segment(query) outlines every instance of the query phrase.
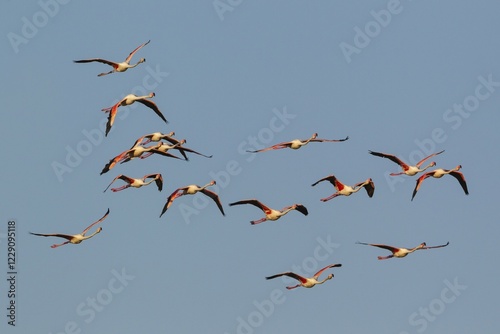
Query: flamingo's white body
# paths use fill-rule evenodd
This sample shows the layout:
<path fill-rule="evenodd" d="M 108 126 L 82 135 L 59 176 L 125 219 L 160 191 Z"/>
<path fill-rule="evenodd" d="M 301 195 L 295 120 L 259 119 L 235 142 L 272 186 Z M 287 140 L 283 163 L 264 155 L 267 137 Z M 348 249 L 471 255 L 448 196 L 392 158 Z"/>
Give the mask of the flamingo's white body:
<path fill-rule="evenodd" d="M 263 152 L 271 150 L 274 150 L 288 148 L 296 150 L 306 145 L 311 142 L 340 142 L 348 140 L 349 136 L 344 139 L 335 140 L 325 139 L 317 139 L 318 134 L 314 133 L 310 138 L 306 139 L 296 139 L 286 142 L 279 143 L 269 147 L 257 150 L 247 150 L 247 152 L 254 153 Z"/>
<path fill-rule="evenodd" d="M 311 185 L 314 186 L 323 181 L 328 181 L 336 188 L 337 192 L 325 198 L 322 198 L 321 201 L 325 202 L 340 195 L 345 196 L 349 196 L 354 193 L 358 192 L 360 189 L 365 188 L 369 197 L 373 196 L 375 188 L 374 184 L 371 178 L 368 179 L 363 182 L 358 183 L 351 187 L 342 183 L 333 175 L 329 175 L 329 176 L 322 178 Z"/>
<path fill-rule="evenodd" d="M 229 204 L 229 206 L 245 204 L 250 204 L 255 206 L 262 210 L 265 214 L 265 217 L 258 220 L 252 221 L 251 222 L 252 225 L 258 224 L 268 220 L 273 221 L 277 220 L 292 210 L 296 210 L 305 215 L 309 214 L 307 208 L 301 204 L 295 204 L 284 208 L 280 210 L 271 209 L 259 201 L 255 199 L 249 199 L 247 200 L 243 200 L 235 202 Z"/>
<path fill-rule="evenodd" d="M 112 106 L 107 108 L 102 109 L 102 111 L 109 113 L 108 117 L 108 121 L 106 125 L 106 129 L 105 136 L 107 136 L 113 125 L 117 114 L 118 108 L 121 106 L 127 106 L 133 104 L 134 102 L 138 102 L 150 108 L 166 123 L 168 122 L 155 103 L 148 99 L 155 96 L 155 92 L 151 92 L 150 94 L 142 96 L 138 96 L 133 94 L 128 94 L 121 100 Z"/>
<path fill-rule="evenodd" d="M 104 191 L 105 192 L 118 178 L 128 183 L 120 187 L 111 189 L 114 193 L 130 187 L 139 188 L 143 186 L 147 186 L 153 182 L 155 182 L 157 186 L 159 191 L 162 191 L 163 179 L 161 174 L 157 173 L 158 174 L 150 174 L 146 175 L 141 178 L 132 178 L 121 174 L 115 177 L 113 180 Z M 150 179 L 149 182 L 145 180 Z"/>
<path fill-rule="evenodd" d="M 141 63 L 145 62 L 146 60 L 145 58 L 141 58 L 136 64 L 130 65 L 130 62 L 134 54 L 140 49 L 146 45 L 151 41 L 149 39 L 147 42 L 141 45 L 131 52 L 125 60 L 124 62 L 115 62 L 107 60 L 100 58 L 96 58 L 80 60 L 75 60 L 74 63 L 81 63 L 98 62 L 106 64 L 111 66 L 114 68 L 111 71 L 98 74 L 98 76 L 102 76 L 110 74 L 116 72 L 125 72 L 127 69 L 135 67 Z"/>
<path fill-rule="evenodd" d="M 318 284 L 322 284 L 328 280 L 332 279 L 334 276 L 333 274 L 329 274 L 324 280 L 320 281 L 318 280 L 320 275 L 327 269 L 335 267 L 341 267 L 341 264 L 331 264 L 321 269 L 316 273 L 315 273 L 313 277 L 307 278 L 292 272 L 286 272 L 266 277 L 266 279 L 273 279 L 278 277 L 285 276 L 291 277 L 299 281 L 298 285 L 285 287 L 290 290 L 301 286 L 307 288 L 311 288 Z"/>
<path fill-rule="evenodd" d="M 392 255 L 384 256 L 378 256 L 378 259 L 381 260 L 389 259 L 393 257 L 400 258 L 406 257 L 408 254 L 412 253 L 417 250 L 424 249 L 429 249 L 445 247 L 450 243 L 448 241 L 445 245 L 433 246 L 426 246 L 426 243 L 424 242 L 419 245 L 415 247 L 410 249 L 390 246 L 382 244 L 372 244 L 368 243 L 356 242 L 358 244 L 367 245 L 381 248 L 386 249 L 392 252 Z"/>
<path fill-rule="evenodd" d="M 222 205 L 218 196 L 216 193 L 205 188 L 215 185 L 217 181 L 213 180 L 205 185 L 200 187 L 200 186 L 194 184 L 179 188 L 174 191 L 167 199 L 166 203 L 163 208 L 160 217 L 164 214 L 171 205 L 175 199 L 184 195 L 193 195 L 200 192 L 211 198 L 215 202 L 219 209 L 222 214 L 225 215 Z"/>
<path fill-rule="evenodd" d="M 78 244 L 85 240 L 91 238 L 102 231 L 102 227 L 100 227 L 93 233 L 87 236 L 86 234 L 93 226 L 103 221 L 107 217 L 109 213 L 109 208 L 104 216 L 97 221 L 88 226 L 88 227 L 79 234 L 72 235 L 55 233 L 53 234 L 46 234 L 34 233 L 30 232 L 32 235 L 48 237 L 50 236 L 59 237 L 66 239 L 67 241 L 60 244 L 55 244 L 50 247 L 55 248 L 69 243 L 74 244 Z"/>
<path fill-rule="evenodd" d="M 429 177 L 440 178 L 448 174 L 454 177 L 460 184 L 465 194 L 467 195 L 469 194 L 465 178 L 463 174 L 459 171 L 463 166 L 459 165 L 454 168 L 449 170 L 442 169 L 440 168 L 426 173 L 419 177 L 416 182 L 416 185 L 413 192 L 411 201 L 413 200 L 423 181 Z"/>
<path fill-rule="evenodd" d="M 405 162 L 393 155 L 389 154 L 381 153 L 379 152 L 369 151 L 369 153 L 375 156 L 386 158 L 398 164 L 402 168 L 402 172 L 396 173 L 390 173 L 391 176 L 397 176 L 403 174 L 410 176 L 413 176 L 420 172 L 427 170 L 427 169 L 436 165 L 436 163 L 432 162 L 424 168 L 420 168 L 424 162 L 430 158 L 440 154 L 444 152 L 444 150 L 433 154 L 426 157 L 421 160 L 414 166 L 406 164 Z"/>

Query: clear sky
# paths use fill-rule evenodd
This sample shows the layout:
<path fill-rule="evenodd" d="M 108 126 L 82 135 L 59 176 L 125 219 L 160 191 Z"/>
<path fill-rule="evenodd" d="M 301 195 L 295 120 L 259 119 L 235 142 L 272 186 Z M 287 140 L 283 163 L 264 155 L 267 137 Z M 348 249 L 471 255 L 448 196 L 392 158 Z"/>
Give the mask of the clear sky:
<path fill-rule="evenodd" d="M 0 124 L 3 144 L 0 226 L 0 305 L 0 332 L 5 333 L 314 333 L 496 333 L 498 329 L 498 236 L 500 232 L 496 174 L 499 164 L 500 49 L 498 40 L 500 3 L 496 1 L 270 1 L 227 0 L 205 1 L 123 1 L 119 2 L 43 0 L 30 2 L 8 1 L 3 4 L 0 25 L 2 35 L 0 96 L 3 103 Z M 176 138 L 187 140 L 186 146 L 214 157 L 209 159 L 191 154 L 189 162 L 156 156 L 119 165 L 104 175 L 99 174 L 108 160 L 131 146 L 138 137 L 156 131 L 176 133 Z M 431 159 L 447 170 L 460 164 L 471 194 L 466 196 L 453 176 L 426 180 L 414 200 L 410 201 L 416 177 L 388 177 L 400 169 L 394 162 L 369 155 L 368 150 L 392 153 L 413 164 L 423 156 L 444 149 L 444 153 Z M 105 139 L 101 130 L 107 116 L 101 111 L 131 92 L 142 95 L 151 92 L 168 125 L 143 105 L 120 109 L 112 131 Z M 335 278 L 312 289 L 285 290 L 290 279 L 265 280 L 266 276 L 292 270 L 311 276 L 319 269 L 334 262 L 343 264 L 322 274 L 335 273 Z M 264 215 L 253 206 L 228 207 L 228 203 L 253 197 L 277 209 L 299 202 L 309 209 L 308 217 L 294 211 L 279 220 L 254 226 L 248 223 Z M 158 218 L 168 195 L 178 187 L 193 184 L 203 185 L 215 178 L 226 217 L 202 194 L 178 198 L 162 217 Z M 49 248 L 61 239 L 31 236 L 29 232 L 75 234 L 99 218 L 110 208 L 101 233 L 78 245 Z M 115 193 L 102 191 L 118 173 L 138 178 L 150 173 L 162 173 L 165 187 L 160 194 L 154 185 Z M 319 200 L 335 192 L 330 183 L 310 184 L 332 173 L 349 186 L 372 177 L 376 191 L 372 199 L 363 191 L 324 203 Z M 96 77 L 110 67 L 101 63 L 75 64 L 72 60 L 98 57 L 121 62 L 134 48 L 151 39 L 132 59 L 146 58 L 146 62 L 126 72 Z M 316 132 L 324 139 L 350 138 L 343 143 L 312 143 L 298 150 L 278 150 L 253 155 L 245 151 L 308 136 Z M 449 242 L 449 247 L 416 252 L 403 259 L 377 260 L 387 250 L 356 244 L 356 240 L 411 248 L 423 242 L 433 246 Z M 10 289 L 6 234 L 9 220 L 16 223 L 15 299 L 7 296 Z M 8 324 L 9 302 L 15 302 L 15 328 Z"/>

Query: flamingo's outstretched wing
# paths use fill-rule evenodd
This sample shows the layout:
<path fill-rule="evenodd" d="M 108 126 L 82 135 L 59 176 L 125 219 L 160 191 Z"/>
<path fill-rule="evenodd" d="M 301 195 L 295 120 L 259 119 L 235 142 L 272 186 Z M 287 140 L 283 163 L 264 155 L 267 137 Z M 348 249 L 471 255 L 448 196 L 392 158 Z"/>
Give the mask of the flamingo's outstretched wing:
<path fill-rule="evenodd" d="M 449 242 L 446 243 L 446 244 L 435 246 L 426 246 L 421 249 L 427 249 L 440 248 L 445 247 L 449 245 Z"/>
<path fill-rule="evenodd" d="M 266 277 L 267 280 L 273 279 L 278 277 L 285 276 L 291 277 L 301 282 L 302 283 L 306 283 L 307 281 L 307 279 L 299 275 L 292 272 L 285 272 L 283 273 L 282 273 Z"/>
<path fill-rule="evenodd" d="M 271 210 L 271 209 L 255 199 L 246 199 L 248 200 L 243 200 L 231 203 L 229 203 L 229 206 L 239 205 L 246 204 L 250 204 L 255 206 L 259 208 L 263 211 L 267 211 Z"/>
<path fill-rule="evenodd" d="M 380 153 L 382 152 L 376 152 L 369 150 L 369 153 L 375 156 L 386 158 L 394 162 L 399 165 L 404 169 L 406 170 L 409 166 L 404 162 L 394 155 L 390 154 Z"/>
<path fill-rule="evenodd" d="M 304 205 L 300 204 L 296 204 L 295 207 L 295 209 L 304 215 L 308 216 L 308 211 L 306 207 Z"/>
<path fill-rule="evenodd" d="M 187 158 L 184 152 L 188 152 L 202 156 L 207 158 L 211 158 L 214 156 L 212 155 L 205 155 L 196 151 L 193 150 L 189 148 L 183 147 L 182 145 L 174 148 L 180 151 L 180 152 L 186 159 L 187 161 Z"/>
<path fill-rule="evenodd" d="M 338 182 L 336 177 L 333 175 L 329 175 L 317 181 L 310 186 L 314 186 L 321 182 L 325 181 L 329 181 L 333 186 L 336 186 L 337 182 Z"/>
<path fill-rule="evenodd" d="M 386 249 L 394 253 L 395 252 L 397 252 L 400 248 L 395 247 L 383 244 L 377 244 L 363 243 L 358 241 L 357 244 L 367 245 L 381 248 Z"/>
<path fill-rule="evenodd" d="M 416 185 L 413 191 L 411 200 L 413 200 L 421 185 L 424 180 L 431 176 L 435 173 L 435 171 L 431 171 L 431 172 L 426 173 L 419 177 L 416 182 Z"/>
<path fill-rule="evenodd" d="M 144 176 L 144 180 L 148 179 L 149 178 L 153 178 L 155 179 L 155 183 L 157 186 L 159 191 L 162 191 L 163 181 L 162 175 L 158 173 L 154 174 L 151 174 Z"/>
<path fill-rule="evenodd" d="M 118 179 L 121 179 L 130 184 L 131 183 L 134 181 L 133 179 L 129 177 L 122 174 L 116 176 L 106 188 L 103 192 L 106 192 L 109 187 Z"/>
<path fill-rule="evenodd" d="M 150 108 L 166 123 L 169 123 L 161 112 L 158 107 L 153 101 L 146 99 L 139 99 L 141 100 L 137 100 L 137 102 L 141 103 L 146 106 Z"/>
<path fill-rule="evenodd" d="M 329 175 L 319 180 L 312 184 L 312 186 L 314 186 L 321 182 L 325 181 L 329 181 L 334 187 L 337 191 L 341 191 L 342 190 L 345 188 L 345 185 L 341 182 L 333 175 Z"/>
<path fill-rule="evenodd" d="M 330 265 L 329 265 L 321 269 L 317 272 L 315 273 L 313 277 L 315 277 L 317 280 L 319 277 L 322 273 L 324 271 L 327 269 L 335 267 L 340 267 L 343 265 L 341 264 L 332 264 Z"/>
<path fill-rule="evenodd" d="M 373 196 L 375 188 L 374 184 L 371 178 L 369 183 L 368 183 L 364 186 L 367 193 L 370 198 Z"/>
<path fill-rule="evenodd" d="M 466 182 L 464 175 L 460 172 L 456 171 L 454 171 L 450 173 L 450 175 L 457 179 L 465 193 L 467 195 L 469 194 Z"/>
<path fill-rule="evenodd" d="M 106 137 L 108 135 L 113 125 L 117 114 L 117 110 L 121 103 L 121 101 L 117 103 L 110 108 L 107 108 L 103 109 L 103 111 L 108 112 L 108 120 L 106 124 L 106 128 L 105 135 Z"/>
<path fill-rule="evenodd" d="M 371 178 L 367 180 L 368 181 L 358 183 L 353 187 L 356 187 L 363 186 L 365 189 L 367 193 L 370 198 L 373 196 L 375 188 L 373 180 Z"/>
<path fill-rule="evenodd" d="M 254 153 L 264 152 L 267 151 L 272 150 L 283 149 L 289 147 L 291 144 L 291 142 L 283 142 L 271 146 L 269 147 L 257 150 L 247 150 L 247 152 Z"/>
<path fill-rule="evenodd" d="M 100 58 L 93 58 L 89 59 L 79 60 L 74 60 L 74 63 L 81 63 L 98 62 L 103 63 L 112 66 L 113 68 L 117 68 L 118 67 L 118 63 L 110 61 Z"/>
<path fill-rule="evenodd" d="M 51 237 L 58 237 L 63 238 L 69 240 L 70 240 L 74 237 L 71 235 L 57 233 L 51 234 L 45 234 L 29 232 L 31 234 L 36 236 Z"/>
<path fill-rule="evenodd" d="M 174 155 L 170 153 L 161 151 L 157 149 L 152 149 L 151 152 L 154 153 L 164 156 L 168 156 L 167 157 L 183 160 L 181 158 Z"/>
<path fill-rule="evenodd" d="M 213 200 L 216 204 L 223 215 L 225 216 L 225 214 L 221 203 L 219 197 L 216 193 L 206 189 L 202 189 L 201 192 L 209 197 L 213 199 Z"/>
<path fill-rule="evenodd" d="M 124 151 L 115 157 L 110 160 L 105 166 L 101 172 L 100 175 L 101 175 L 107 172 L 115 166 L 117 162 L 121 161 L 122 160 L 126 157 L 129 152 L 130 151 Z"/>
<path fill-rule="evenodd" d="M 110 211 L 108 207 L 108 209 L 106 213 L 105 213 L 103 217 L 102 217 L 97 221 L 88 226 L 85 230 L 83 230 L 81 234 L 84 235 L 95 225 L 103 221 L 108 215 Z"/>
<path fill-rule="evenodd" d="M 131 59 L 136 52 L 146 45 L 150 43 L 150 40 L 148 40 L 148 41 L 139 46 L 131 52 L 125 60 L 125 62 L 129 63 L 131 60 Z"/>
<path fill-rule="evenodd" d="M 341 142 L 345 141 L 349 139 L 349 136 L 345 136 L 347 137 L 343 139 L 333 139 L 335 140 L 327 139 L 318 139 L 320 138 L 311 139 L 310 142 Z"/>
<path fill-rule="evenodd" d="M 440 154 L 444 152 L 446 150 L 442 150 L 442 151 L 432 154 L 426 157 L 419 161 L 416 165 L 416 167 L 420 168 L 421 165 L 428 159 L 435 156 Z"/>
<path fill-rule="evenodd" d="M 161 212 L 160 217 L 164 214 L 171 205 L 176 198 L 181 196 L 183 195 L 183 191 L 187 188 L 186 187 L 182 187 L 173 191 L 169 196 Z"/>

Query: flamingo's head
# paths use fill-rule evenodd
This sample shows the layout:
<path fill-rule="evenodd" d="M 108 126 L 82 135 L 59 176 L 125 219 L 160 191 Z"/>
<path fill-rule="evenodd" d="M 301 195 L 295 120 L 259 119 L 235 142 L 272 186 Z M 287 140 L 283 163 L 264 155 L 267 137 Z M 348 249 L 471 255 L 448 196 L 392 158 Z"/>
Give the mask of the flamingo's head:
<path fill-rule="evenodd" d="M 432 167 L 436 166 L 436 161 L 435 163 L 434 161 L 430 163 L 430 167 Z"/>
<path fill-rule="evenodd" d="M 187 142 L 186 139 L 182 139 L 179 143 L 181 144 L 179 145 L 182 145 L 186 143 Z"/>
<path fill-rule="evenodd" d="M 155 96 L 155 93 L 153 92 L 151 92 L 148 96 L 151 98 Z"/>
<path fill-rule="evenodd" d="M 102 231 L 102 227 L 99 227 L 96 232 L 96 233 L 100 233 Z"/>
<path fill-rule="evenodd" d="M 216 185 L 216 181 L 214 180 L 213 180 L 208 184 L 212 185 Z"/>
<path fill-rule="evenodd" d="M 461 169 L 463 167 L 460 165 L 459 164 L 456 168 L 457 171 Z"/>
<path fill-rule="evenodd" d="M 172 131 L 168 134 L 166 135 L 169 137 L 175 136 L 175 132 L 173 131 Z"/>
<path fill-rule="evenodd" d="M 334 276 L 334 274 L 329 274 L 327 277 L 328 280 L 332 279 Z"/>
<path fill-rule="evenodd" d="M 316 133 L 315 132 L 312 136 L 312 140 L 313 139 L 317 138 L 318 134 Z"/>
<path fill-rule="evenodd" d="M 138 63 L 142 63 L 146 61 L 146 59 L 144 58 L 140 58 L 138 62 Z"/>
<path fill-rule="evenodd" d="M 419 247 L 419 248 L 423 248 L 426 247 L 426 243 L 424 242 L 420 244 Z"/>

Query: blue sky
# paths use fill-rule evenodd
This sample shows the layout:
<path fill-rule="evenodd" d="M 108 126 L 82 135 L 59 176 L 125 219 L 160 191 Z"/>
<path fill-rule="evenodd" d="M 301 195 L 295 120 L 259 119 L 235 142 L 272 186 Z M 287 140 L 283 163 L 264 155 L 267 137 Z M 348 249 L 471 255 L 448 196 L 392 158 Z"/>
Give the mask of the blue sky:
<path fill-rule="evenodd" d="M 482 333 L 494 333 L 498 310 L 497 265 L 498 210 L 494 209 L 498 179 L 488 173 L 498 165 L 500 81 L 497 2 L 359 1 L 354 3 L 323 1 L 153 1 L 111 3 L 44 0 L 30 3 L 5 2 L 0 27 L 3 34 L 1 97 L 4 104 L 0 125 L 4 146 L 0 233 L 0 264 L 7 279 L 7 221 L 16 221 L 16 329 L 6 323 L 9 284 L 5 278 L 0 284 L 3 311 L 0 331 L 8 333 L 134 333 L 138 332 L 219 333 L 332 333 L 469 333 L 480 328 Z M 191 148 L 214 157 L 210 160 L 193 154 L 188 162 L 154 156 L 142 161 L 135 160 L 98 175 L 108 160 L 131 146 L 138 137 L 155 131 L 174 132 Z M 445 170 L 461 164 L 471 195 L 466 196 L 454 178 L 426 179 L 414 200 L 410 201 L 416 177 L 388 177 L 399 168 L 391 161 L 368 155 L 368 150 L 392 153 L 412 163 L 431 152 L 446 151 L 432 160 Z M 143 105 L 121 108 L 111 133 L 105 138 L 101 129 L 107 117 L 102 111 L 129 93 L 150 93 L 169 123 L 165 123 Z M 312 289 L 285 290 L 289 279 L 264 280 L 267 276 L 292 269 L 310 275 L 330 263 L 341 263 L 343 267 L 331 269 L 334 279 Z M 193 184 L 203 185 L 215 178 L 226 216 L 201 195 L 180 197 L 160 219 L 159 215 L 168 195 L 178 187 Z M 277 221 L 251 226 L 248 221 L 262 218 L 262 212 L 251 206 L 228 207 L 228 203 L 254 197 L 276 209 L 300 202 L 309 209 L 308 217 L 294 211 Z M 312 183 L 331 173 L 350 186 L 371 177 L 376 185 L 372 199 L 364 191 L 324 203 L 318 200 L 335 192 L 327 182 L 311 187 Z M 35 237 L 28 233 L 78 233 L 109 210 L 101 234 L 78 245 L 50 248 L 59 239 Z M 164 176 L 164 189 L 160 194 L 155 186 L 102 193 L 118 173 L 136 177 L 158 172 Z M 74 64 L 72 60 L 98 57 L 121 62 L 134 47 L 151 40 L 133 59 L 146 58 L 146 62 L 126 72 L 97 77 L 109 67 L 100 63 Z M 426 241 L 429 246 L 451 242 L 447 248 L 416 252 L 403 259 L 377 260 L 386 250 L 354 244 L 358 241 L 412 247 Z M 322 139 L 350 138 L 343 143 L 312 143 L 298 151 L 280 150 L 253 155 L 244 151 L 298 138 L 308 138 L 316 131 Z"/>

